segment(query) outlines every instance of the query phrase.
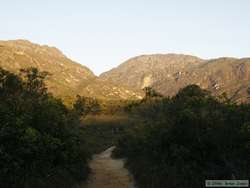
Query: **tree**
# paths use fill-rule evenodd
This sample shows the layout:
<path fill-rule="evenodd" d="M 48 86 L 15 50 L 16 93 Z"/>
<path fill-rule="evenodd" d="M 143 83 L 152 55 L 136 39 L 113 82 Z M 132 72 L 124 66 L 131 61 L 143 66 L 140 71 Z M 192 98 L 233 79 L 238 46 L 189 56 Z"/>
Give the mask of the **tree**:
<path fill-rule="evenodd" d="M 176 98 L 194 97 L 196 97 L 200 98 L 210 96 L 210 92 L 206 90 L 201 89 L 198 85 L 192 84 L 193 85 L 189 85 L 179 90 L 179 91 L 176 96 Z"/>
<path fill-rule="evenodd" d="M 100 105 L 97 100 L 89 97 L 85 97 L 77 95 L 77 97 L 75 103 L 73 104 L 73 108 L 78 114 L 82 116 L 86 116 L 88 114 L 98 114 L 100 111 Z"/>
<path fill-rule="evenodd" d="M 156 97 L 161 97 L 163 96 L 151 87 L 146 87 L 143 89 L 145 93 L 145 99 L 148 99 Z"/>
<path fill-rule="evenodd" d="M 50 188 L 59 186 L 57 182 L 62 182 L 60 188 L 72 187 L 75 182 L 80 181 L 86 178 L 89 170 L 87 164 L 87 160 L 89 156 L 84 144 L 84 139 L 82 138 L 79 126 L 80 118 L 74 111 L 67 109 L 60 99 L 56 99 L 52 95 L 48 93 L 44 83 L 44 80 L 47 74 L 41 73 L 37 69 L 29 68 L 31 69 L 22 70 L 21 77 L 0 68 L 0 187 L 12 188 L 19 187 L 31 188 L 35 187 L 44 188 L 42 187 Z"/>
<path fill-rule="evenodd" d="M 47 89 L 45 86 L 44 79 L 50 74 L 47 72 L 39 72 L 37 68 L 29 68 L 27 69 L 21 69 L 20 71 L 20 75 L 23 77 L 24 81 L 24 86 L 26 90 L 29 94 L 32 94 L 43 95 L 47 93 Z"/>
<path fill-rule="evenodd" d="M 190 85 L 180 90 L 175 96 L 170 99 L 164 98 L 151 101 L 148 103 L 140 103 L 138 108 L 142 108 L 143 113 L 138 113 L 141 123 L 129 130 L 119 139 L 115 153 L 120 156 L 127 158 L 127 166 L 133 174 L 137 182 L 138 187 L 149 188 L 163 188 L 167 187 L 172 188 L 180 187 L 187 188 L 191 187 L 196 188 L 203 187 L 205 179 L 248 179 L 250 176 L 250 149 L 249 145 L 250 141 L 250 115 L 249 117 L 250 108 L 249 104 L 236 105 L 236 104 L 220 102 L 207 91 L 195 85 Z"/>

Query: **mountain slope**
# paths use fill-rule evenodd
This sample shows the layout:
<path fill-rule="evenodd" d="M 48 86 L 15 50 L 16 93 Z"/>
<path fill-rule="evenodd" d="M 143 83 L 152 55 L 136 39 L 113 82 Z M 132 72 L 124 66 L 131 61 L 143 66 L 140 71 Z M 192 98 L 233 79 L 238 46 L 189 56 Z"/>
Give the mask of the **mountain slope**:
<path fill-rule="evenodd" d="M 5 69 L 16 73 L 22 68 L 36 67 L 41 71 L 46 71 L 51 74 L 46 81 L 47 88 L 56 96 L 64 97 L 68 96 L 73 97 L 78 94 L 81 95 L 86 95 L 92 97 L 107 99 L 121 99 L 136 98 L 140 97 L 140 94 L 128 88 L 124 87 L 119 87 L 115 84 L 110 83 L 106 81 L 102 81 L 91 72 L 88 68 L 77 63 L 71 60 L 64 55 L 57 49 L 53 47 L 37 45 L 25 40 L 15 40 L 11 41 L 0 41 L 0 67 Z"/>
<path fill-rule="evenodd" d="M 169 78 L 173 77 L 176 72 L 183 70 L 190 69 L 195 66 L 204 62 L 200 59 L 192 56 L 179 55 L 171 54 L 164 55 L 158 54 L 160 55 L 145 55 L 136 57 L 129 60 L 117 67 L 107 72 L 100 75 L 100 79 L 101 78 L 108 81 L 112 81 L 116 83 L 122 83 L 125 85 L 139 89 L 143 89 L 144 87 L 154 85 L 154 83 L 165 78 L 169 77 Z"/>
<path fill-rule="evenodd" d="M 203 88 L 211 91 L 215 95 L 219 95 L 225 92 L 235 101 L 242 102 L 250 101 L 247 92 L 247 91 L 250 86 L 250 59 L 248 58 L 241 59 L 231 58 L 223 58 L 208 60 L 203 60 L 199 58 L 191 56 L 174 54 L 168 54 L 164 55 L 152 55 L 140 56 L 131 59 L 112 70 L 102 74 L 100 77 L 105 80 L 117 83 L 123 83 L 128 86 L 140 89 L 146 86 L 151 86 L 164 95 L 175 95 L 179 89 L 184 87 L 189 84 L 196 84 Z"/>

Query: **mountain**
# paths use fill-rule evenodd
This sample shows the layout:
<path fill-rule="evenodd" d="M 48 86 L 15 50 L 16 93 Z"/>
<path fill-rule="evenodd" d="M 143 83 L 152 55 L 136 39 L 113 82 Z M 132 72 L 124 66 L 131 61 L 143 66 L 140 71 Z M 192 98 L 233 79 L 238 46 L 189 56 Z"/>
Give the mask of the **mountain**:
<path fill-rule="evenodd" d="M 113 69 L 100 75 L 100 78 L 106 81 L 111 81 L 118 84 L 122 83 L 128 87 L 132 87 L 136 89 L 140 89 L 148 86 L 152 87 L 162 94 L 167 96 L 171 96 L 177 93 L 178 90 L 190 84 L 197 84 L 202 88 L 210 90 L 214 95 L 218 96 L 225 92 L 226 92 L 229 98 L 238 102 L 250 102 L 248 92 L 250 89 L 250 58 L 244 58 L 240 59 L 232 58 L 222 58 L 207 60 L 201 59 L 197 57 L 187 55 L 175 54 L 158 54 L 154 55 L 144 55 L 133 58 L 125 62 L 116 68 Z"/>
<path fill-rule="evenodd" d="M 71 98 L 78 94 L 86 96 L 104 99 L 137 99 L 142 98 L 143 94 L 140 90 L 148 86 L 152 87 L 162 94 L 168 96 L 176 94 L 179 89 L 184 87 L 189 84 L 196 84 L 205 89 L 209 90 L 215 95 L 220 95 L 225 91 L 231 99 L 238 102 L 250 102 L 249 94 L 250 90 L 250 58 L 244 58 L 240 59 L 234 58 L 222 58 L 206 60 L 193 56 L 177 54 L 166 54 L 144 55 L 130 59 L 116 68 L 102 74 L 98 77 L 94 75 L 92 71 L 86 67 L 67 58 L 61 51 L 54 47 L 50 47 L 45 45 L 38 45 L 25 40 L 14 40 L 12 41 L 0 41 L 0 67 L 16 73 L 22 68 L 35 67 L 42 71 L 46 71 L 51 74 L 46 81 L 46 85 L 50 91 L 56 96 L 64 98 Z"/>
<path fill-rule="evenodd" d="M 51 93 L 57 96 L 64 98 L 68 97 L 72 97 L 78 94 L 93 97 L 105 99 L 122 99 L 141 98 L 141 93 L 129 88 L 120 86 L 111 82 L 102 80 L 95 76 L 91 70 L 84 66 L 73 61 L 68 58 L 60 51 L 54 47 L 50 47 L 46 45 L 41 45 L 35 44 L 25 40 L 13 40 L 11 41 L 0 41 L 0 67 L 13 72 L 18 73 L 19 70 L 24 68 L 35 67 L 42 71 L 46 71 L 50 73 L 50 75 L 46 81 L 46 85 Z"/>

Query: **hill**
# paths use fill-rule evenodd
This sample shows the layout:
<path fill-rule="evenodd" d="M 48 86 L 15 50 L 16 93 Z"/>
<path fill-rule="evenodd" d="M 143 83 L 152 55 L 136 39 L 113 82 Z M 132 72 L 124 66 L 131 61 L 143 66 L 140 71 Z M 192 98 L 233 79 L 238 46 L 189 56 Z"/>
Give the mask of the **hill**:
<path fill-rule="evenodd" d="M 45 71 L 50 73 L 50 75 L 46 82 L 46 86 L 47 86 L 50 92 L 57 96 L 64 98 L 68 97 L 72 97 L 78 94 L 97 98 L 106 99 L 127 99 L 140 98 L 141 94 L 129 88 L 119 86 L 108 81 L 104 81 L 95 76 L 91 70 L 84 66 L 71 60 L 64 55 L 61 51 L 54 47 L 50 47 L 46 45 L 42 45 L 34 44 L 28 41 L 24 40 L 14 40 L 12 41 L 0 41 L 0 67 L 13 72 L 17 73 L 21 69 L 32 67 L 38 68 L 41 71 Z"/>
<path fill-rule="evenodd" d="M 228 94 L 228 98 L 238 102 L 249 102 L 247 91 L 249 90 L 250 84 L 250 59 L 248 58 L 239 59 L 233 58 L 222 58 L 207 60 L 201 59 L 197 57 L 187 55 L 175 54 L 158 54 L 154 55 L 144 55 L 133 58 L 125 62 L 116 68 L 113 69 L 100 75 L 101 78 L 107 81 L 111 81 L 118 84 L 124 83 L 126 86 L 140 89 L 148 86 L 152 87 L 162 94 L 168 96 L 172 96 L 177 93 L 178 90 L 190 84 L 198 84 L 202 89 L 207 89 L 217 96 L 225 92 Z"/>

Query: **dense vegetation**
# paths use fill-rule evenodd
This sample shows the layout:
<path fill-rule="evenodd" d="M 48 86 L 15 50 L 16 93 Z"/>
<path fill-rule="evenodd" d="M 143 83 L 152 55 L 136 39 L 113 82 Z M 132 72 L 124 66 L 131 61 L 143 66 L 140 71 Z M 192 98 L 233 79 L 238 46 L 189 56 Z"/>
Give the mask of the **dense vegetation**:
<path fill-rule="evenodd" d="M 115 156 L 127 157 L 127 165 L 133 174 L 139 187 L 144 188 L 197 188 L 204 187 L 205 179 L 249 179 L 250 173 L 250 105 L 245 104 L 237 105 L 230 102 L 224 94 L 220 100 L 212 97 L 208 91 L 200 89 L 197 85 L 191 85 L 181 89 L 177 95 L 171 98 L 163 98 L 159 95 L 151 95 L 148 88 L 146 98 L 140 102 L 132 103 L 126 107 L 126 111 L 132 114 L 136 114 L 142 118 L 144 122 L 127 131 L 119 140 L 115 152 Z"/>
<path fill-rule="evenodd" d="M 180 90 L 177 95 L 171 98 L 167 98 L 156 92 L 151 88 L 145 88 L 145 98 L 140 101 L 103 101 L 87 97 L 77 96 L 76 101 L 68 103 L 71 108 L 65 106 L 61 100 L 53 97 L 47 90 L 44 84 L 44 80 L 48 73 L 40 72 L 36 69 L 32 68 L 22 70 L 18 76 L 0 68 L 0 187 L 9 188 L 19 187 L 24 188 L 66 188 L 73 187 L 79 182 L 86 179 L 89 172 L 87 163 L 91 154 L 100 152 L 113 145 L 117 145 L 114 155 L 127 158 L 127 166 L 133 174 L 139 188 L 196 188 L 203 187 L 206 179 L 249 179 L 250 175 L 250 105 L 246 104 L 237 105 L 231 102 L 224 93 L 218 98 L 213 97 L 208 91 L 202 89 L 194 84 Z"/>
<path fill-rule="evenodd" d="M 87 164 L 87 160 L 89 157 L 79 126 L 80 122 L 80 116 L 77 110 L 70 110 L 65 107 L 61 100 L 55 98 L 47 92 L 44 82 L 47 73 L 37 71 L 39 70 L 31 68 L 26 70 L 22 70 L 18 76 L 4 70 L 0 68 L 0 187 L 7 188 L 51 188 L 67 188 L 71 187 L 78 182 L 85 179 L 89 171 Z"/>

